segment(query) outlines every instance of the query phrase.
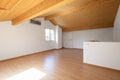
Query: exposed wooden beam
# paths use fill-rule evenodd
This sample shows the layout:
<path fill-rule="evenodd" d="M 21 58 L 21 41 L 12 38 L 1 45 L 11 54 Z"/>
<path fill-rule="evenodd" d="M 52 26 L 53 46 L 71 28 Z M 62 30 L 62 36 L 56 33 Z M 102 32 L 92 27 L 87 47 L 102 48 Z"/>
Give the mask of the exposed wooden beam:
<path fill-rule="evenodd" d="M 44 14 L 52 10 L 57 9 L 65 5 L 73 2 L 74 1 L 76 0 L 44 0 L 44 1 L 31 9 L 27 11 L 21 15 L 12 20 L 12 24 L 14 25 L 18 24 L 22 22 L 33 18 Z"/>
<path fill-rule="evenodd" d="M 57 24 L 58 23 L 54 20 L 49 20 L 50 22 L 56 26 Z"/>
<path fill-rule="evenodd" d="M 21 0 L 0 0 L 0 9 L 3 10 L 11 9 L 14 5 L 15 6 L 16 3 L 20 1 Z"/>
<path fill-rule="evenodd" d="M 53 18 L 65 15 L 78 11 L 83 10 L 87 7 L 96 5 L 97 3 L 97 5 L 106 1 L 111 1 L 109 0 L 90 0 L 85 3 L 83 4 L 80 4 L 71 8 L 67 10 L 61 11 L 60 12 L 44 17 L 48 20 L 53 19 Z"/>
<path fill-rule="evenodd" d="M 67 28 L 63 27 L 61 28 L 63 28 L 63 32 L 75 31 L 80 30 L 86 30 L 93 29 L 106 28 L 113 27 L 113 24 L 109 24 L 107 25 L 101 25 L 95 26 L 83 27 L 77 26 L 79 27 L 65 27 Z"/>

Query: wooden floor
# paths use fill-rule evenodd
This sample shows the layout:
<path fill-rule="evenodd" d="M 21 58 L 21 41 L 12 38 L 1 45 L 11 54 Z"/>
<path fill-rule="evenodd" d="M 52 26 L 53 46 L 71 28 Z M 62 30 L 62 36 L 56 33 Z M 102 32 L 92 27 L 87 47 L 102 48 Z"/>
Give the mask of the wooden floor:
<path fill-rule="evenodd" d="M 120 72 L 118 71 L 111 70 L 98 67 L 91 66 L 89 65 L 83 64 L 83 54 L 82 50 L 74 49 L 63 49 L 59 50 L 53 50 L 39 53 L 22 57 L 5 61 L 1 62 L 0 63 L 0 80 L 7 80 L 8 78 L 25 71 L 26 70 L 32 68 L 38 69 L 38 70 L 43 72 L 47 75 L 40 79 L 41 80 L 120 80 Z"/>

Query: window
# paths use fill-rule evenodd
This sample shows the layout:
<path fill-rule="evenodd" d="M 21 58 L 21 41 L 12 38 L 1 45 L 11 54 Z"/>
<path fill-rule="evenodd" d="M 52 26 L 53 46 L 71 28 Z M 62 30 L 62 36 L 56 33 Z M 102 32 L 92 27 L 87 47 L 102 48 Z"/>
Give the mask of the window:
<path fill-rule="evenodd" d="M 53 29 L 47 29 L 49 28 L 45 29 L 45 40 L 48 41 L 54 41 L 55 39 L 55 34 Z"/>

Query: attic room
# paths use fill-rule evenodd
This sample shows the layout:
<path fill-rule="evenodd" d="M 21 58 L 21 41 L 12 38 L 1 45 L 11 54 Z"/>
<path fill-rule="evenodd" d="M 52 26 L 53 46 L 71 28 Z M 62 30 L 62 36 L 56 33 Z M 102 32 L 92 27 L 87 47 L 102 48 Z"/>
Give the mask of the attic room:
<path fill-rule="evenodd" d="M 0 80 L 119 80 L 120 78 L 120 0 L 0 0 Z"/>

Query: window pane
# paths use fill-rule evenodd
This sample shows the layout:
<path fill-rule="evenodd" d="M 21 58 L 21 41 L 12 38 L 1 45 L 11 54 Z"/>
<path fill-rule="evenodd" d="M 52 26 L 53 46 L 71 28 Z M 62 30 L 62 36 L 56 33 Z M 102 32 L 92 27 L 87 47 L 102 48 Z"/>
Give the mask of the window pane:
<path fill-rule="evenodd" d="M 45 39 L 46 41 L 50 40 L 50 30 L 49 29 L 45 29 Z"/>
<path fill-rule="evenodd" d="M 55 37 L 54 39 L 55 35 L 54 37 L 55 33 L 54 35 L 54 30 L 50 30 L 51 38 L 52 41 L 54 41 Z"/>

